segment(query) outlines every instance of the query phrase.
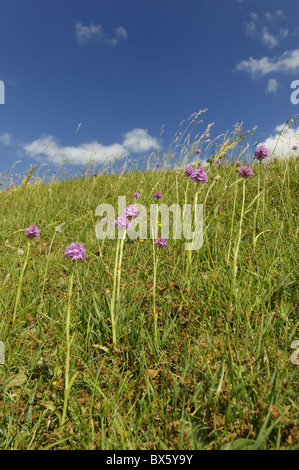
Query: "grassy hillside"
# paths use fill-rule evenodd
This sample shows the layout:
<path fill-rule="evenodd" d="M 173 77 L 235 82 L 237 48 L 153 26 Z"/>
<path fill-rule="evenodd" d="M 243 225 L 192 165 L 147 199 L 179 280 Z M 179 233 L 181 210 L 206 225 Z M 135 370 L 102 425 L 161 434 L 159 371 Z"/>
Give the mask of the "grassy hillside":
<path fill-rule="evenodd" d="M 207 167 L 208 181 L 197 185 L 180 171 L 157 169 L 153 172 L 101 175 L 46 184 L 32 184 L 30 179 L 18 188 L 10 188 L 0 193 L 0 210 L 2 225 L 0 233 L 0 339 L 5 345 L 5 363 L 0 365 L 0 449 L 212 449 L 248 447 L 254 449 L 298 449 L 298 365 L 291 362 L 292 344 L 298 338 L 298 159 L 293 158 L 252 165 L 252 178 L 239 178 L 236 164 L 224 164 Z M 126 196 L 128 204 L 140 203 L 147 207 L 157 202 L 152 195 L 157 192 L 164 194 L 157 204 L 192 203 L 204 204 L 204 237 L 202 249 L 191 252 L 184 249 L 184 240 L 167 239 L 167 248 L 160 248 L 149 238 L 124 241 L 96 239 L 95 226 L 99 219 L 94 212 L 100 203 L 111 203 L 117 211 L 118 196 Z M 65 250 L 73 242 L 82 242 L 86 251 L 86 259 L 73 260 L 63 257 Z M 35 223 L 40 233 L 40 238 L 26 239 L 25 229 Z M 133 197 L 137 190 L 142 196 L 137 200 Z"/>

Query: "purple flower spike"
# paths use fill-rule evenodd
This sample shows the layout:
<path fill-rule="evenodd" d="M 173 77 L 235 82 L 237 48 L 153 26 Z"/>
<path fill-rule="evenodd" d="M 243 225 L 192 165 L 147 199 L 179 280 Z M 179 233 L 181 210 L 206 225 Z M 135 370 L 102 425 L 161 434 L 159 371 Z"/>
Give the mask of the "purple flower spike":
<path fill-rule="evenodd" d="M 160 199 L 164 196 L 159 192 L 158 192 L 154 194 L 153 197 L 159 199 Z"/>
<path fill-rule="evenodd" d="M 40 233 L 37 226 L 34 224 L 27 228 L 25 232 L 25 236 L 29 239 L 32 239 L 36 237 L 38 238 L 40 237 Z"/>
<path fill-rule="evenodd" d="M 199 148 L 195 150 L 195 153 L 199 155 L 201 152 L 201 150 Z"/>
<path fill-rule="evenodd" d="M 214 162 L 219 165 L 220 163 L 221 165 L 221 160 L 219 159 Z"/>
<path fill-rule="evenodd" d="M 163 248 L 167 247 L 167 244 L 164 238 L 161 237 L 157 239 L 157 241 L 156 239 L 154 243 L 160 248 L 162 248 L 163 246 Z"/>
<path fill-rule="evenodd" d="M 121 229 L 125 229 L 129 230 L 131 229 L 130 222 L 126 215 L 124 214 L 120 215 L 122 216 L 117 217 L 117 218 L 114 223 L 117 228 Z"/>
<path fill-rule="evenodd" d="M 86 258 L 86 254 L 85 249 L 82 243 L 78 242 L 73 242 L 65 249 L 65 253 L 63 256 L 63 258 L 70 257 L 72 261 L 73 260 L 84 259 Z"/>
<path fill-rule="evenodd" d="M 260 162 L 266 158 L 270 156 L 269 155 L 267 148 L 263 145 L 262 145 L 255 150 L 255 154 L 254 159 L 256 159 L 260 161 Z"/>
<path fill-rule="evenodd" d="M 192 166 L 191 165 L 189 166 L 185 169 L 185 176 L 190 177 L 193 173 L 194 171 Z"/>
<path fill-rule="evenodd" d="M 125 208 L 124 215 L 127 217 L 135 218 L 138 217 L 139 212 L 137 206 L 134 204 L 130 204 Z"/>
<path fill-rule="evenodd" d="M 135 192 L 134 195 L 135 198 L 140 198 L 141 196 L 139 192 Z"/>
<path fill-rule="evenodd" d="M 246 166 L 242 166 L 239 171 L 239 176 L 244 178 L 248 178 L 253 176 L 253 172 L 251 168 Z"/>
<path fill-rule="evenodd" d="M 192 175 L 190 175 L 190 179 L 192 179 L 198 182 L 206 182 L 208 181 L 208 177 L 207 174 L 203 168 L 204 167 L 199 167 L 194 171 Z"/>
<path fill-rule="evenodd" d="M 292 150 L 295 150 L 295 152 L 298 148 L 297 144 L 296 146 L 295 144 L 292 148 Z"/>

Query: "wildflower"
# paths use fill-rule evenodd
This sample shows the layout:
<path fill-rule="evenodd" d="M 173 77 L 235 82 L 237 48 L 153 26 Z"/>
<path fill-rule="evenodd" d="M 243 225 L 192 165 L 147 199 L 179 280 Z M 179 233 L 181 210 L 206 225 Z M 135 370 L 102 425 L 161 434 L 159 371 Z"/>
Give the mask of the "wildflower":
<path fill-rule="evenodd" d="M 141 195 L 138 191 L 134 193 L 134 197 L 136 198 L 140 198 L 141 196 Z"/>
<path fill-rule="evenodd" d="M 32 239 L 36 237 L 38 238 L 40 237 L 40 233 L 37 226 L 34 224 L 27 228 L 25 232 L 25 236 L 29 239 Z"/>
<path fill-rule="evenodd" d="M 292 150 L 295 150 L 295 152 L 298 148 L 298 146 L 294 145 L 292 148 Z"/>
<path fill-rule="evenodd" d="M 203 168 L 204 167 L 199 167 L 190 175 L 190 179 L 192 179 L 198 182 L 206 182 L 208 181 L 208 177 L 207 174 Z"/>
<path fill-rule="evenodd" d="M 135 204 L 131 204 L 127 206 L 124 211 L 124 215 L 127 217 L 135 218 L 138 217 L 138 213 L 139 214 L 137 206 Z"/>
<path fill-rule="evenodd" d="M 218 159 L 214 162 L 219 165 L 220 164 L 222 163 L 220 159 Z"/>
<path fill-rule="evenodd" d="M 201 150 L 199 148 L 195 150 L 195 153 L 199 155 L 201 152 Z"/>
<path fill-rule="evenodd" d="M 247 166 L 242 166 L 239 171 L 239 176 L 245 178 L 251 177 L 253 176 L 253 172 L 251 168 Z"/>
<path fill-rule="evenodd" d="M 189 166 L 185 169 L 185 176 L 189 177 L 193 174 L 194 170 L 192 166 L 191 165 Z"/>
<path fill-rule="evenodd" d="M 78 242 L 72 242 L 65 250 L 65 254 L 64 252 L 63 258 L 69 257 L 72 259 L 70 260 L 84 259 L 86 258 L 86 254 L 85 249 L 82 243 Z"/>
<path fill-rule="evenodd" d="M 158 164 L 157 163 L 156 168 L 159 168 L 161 166 Z"/>
<path fill-rule="evenodd" d="M 158 192 L 154 194 L 153 197 L 159 199 L 160 199 L 164 196 L 159 192 Z"/>
<path fill-rule="evenodd" d="M 115 225 L 115 227 L 117 227 L 120 229 L 125 229 L 129 230 L 131 229 L 130 222 L 127 216 L 123 213 L 121 216 L 117 217 L 117 218 L 114 223 Z"/>
<path fill-rule="evenodd" d="M 270 156 L 269 155 L 267 148 L 263 145 L 262 145 L 255 150 L 255 154 L 254 159 L 256 159 L 260 161 L 260 162 L 264 159 Z"/>
<path fill-rule="evenodd" d="M 167 247 L 167 244 L 164 238 L 161 237 L 159 238 L 154 242 L 159 248 L 163 247 L 163 248 Z"/>
<path fill-rule="evenodd" d="M 239 167 L 243 164 L 239 161 L 238 161 L 234 164 L 238 167 Z"/>

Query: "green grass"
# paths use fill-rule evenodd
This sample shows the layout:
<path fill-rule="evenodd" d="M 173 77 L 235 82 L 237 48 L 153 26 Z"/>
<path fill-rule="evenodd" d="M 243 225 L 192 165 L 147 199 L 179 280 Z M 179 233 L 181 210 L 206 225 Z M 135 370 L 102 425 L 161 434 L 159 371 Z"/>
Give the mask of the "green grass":
<path fill-rule="evenodd" d="M 127 204 L 134 203 L 133 192 L 141 190 L 141 197 L 137 202 L 149 207 L 154 192 L 162 191 L 164 203 L 193 204 L 196 186 L 186 179 L 183 171 L 164 170 L 92 177 L 45 184 L 28 184 L 0 193 L 2 228 L 0 234 L 0 338 L 5 344 L 5 364 L 0 365 L 0 449 L 177 449 L 181 450 L 236 448 L 267 449 L 298 449 L 298 367 L 291 362 L 291 344 L 298 336 L 298 159 L 291 158 L 253 165 L 254 177 L 243 182 L 234 163 L 206 169 L 210 180 L 199 189 L 197 202 L 204 205 L 205 234 L 202 248 L 190 256 L 184 248 L 184 240 L 167 240 L 168 246 L 153 253 L 153 240 L 126 240 L 123 246 L 121 266 L 116 264 L 117 240 L 97 240 L 95 208 L 102 203 L 111 203 L 117 210 L 117 196 L 127 195 Z M 62 258 L 65 248 L 73 241 L 83 242 L 87 255 L 86 259 L 75 262 Z M 24 230 L 34 222 L 42 235 L 32 240 L 28 251 Z M 61 234 L 54 229 L 63 223 Z"/>

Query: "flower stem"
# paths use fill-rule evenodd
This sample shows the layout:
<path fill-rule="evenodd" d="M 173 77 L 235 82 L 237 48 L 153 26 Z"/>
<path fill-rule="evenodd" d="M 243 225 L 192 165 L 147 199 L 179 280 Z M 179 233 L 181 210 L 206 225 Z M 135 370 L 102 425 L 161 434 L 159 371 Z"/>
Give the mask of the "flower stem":
<path fill-rule="evenodd" d="M 17 308 L 18 304 L 21 294 L 23 277 L 27 264 L 29 255 L 30 243 L 30 242 L 28 239 L 27 246 L 27 251 L 25 260 L 21 274 L 17 291 L 14 310 L 13 314 L 12 323 L 13 325 L 16 319 Z"/>
<path fill-rule="evenodd" d="M 117 243 L 116 249 L 115 262 L 113 282 L 113 288 L 111 301 L 110 308 L 110 312 L 112 331 L 112 336 L 113 344 L 116 344 L 117 340 L 116 328 L 117 322 L 117 318 L 115 318 L 116 294 L 117 291 L 117 301 L 119 307 L 120 289 L 120 284 L 121 268 L 122 256 L 124 240 L 124 233 L 122 239 L 118 238 Z"/>
<path fill-rule="evenodd" d="M 238 189 L 238 181 L 236 182 L 235 191 L 235 195 L 234 200 L 232 217 L 231 224 L 231 230 L 229 242 L 227 257 L 227 265 L 229 265 L 229 261 L 230 257 L 231 248 L 233 233 L 233 228 L 235 213 L 236 202 Z"/>
<path fill-rule="evenodd" d="M 245 196 L 245 179 L 243 179 L 243 195 L 241 213 L 239 227 L 239 232 L 236 247 L 234 250 L 233 270 L 233 286 L 235 287 L 237 271 L 238 268 L 237 265 L 238 256 L 240 245 L 242 234 L 242 225 L 244 216 Z"/>
<path fill-rule="evenodd" d="M 153 288 L 153 305 L 154 325 L 154 335 L 155 343 L 158 344 L 158 318 L 156 308 L 156 281 L 157 271 L 158 259 L 158 255 L 156 258 L 154 239 L 153 240 L 153 258 L 154 264 L 153 262 L 154 267 L 154 271 Z"/>
<path fill-rule="evenodd" d="M 68 304 L 66 320 L 66 352 L 65 375 L 64 398 L 62 415 L 60 424 L 63 425 L 65 421 L 69 396 L 70 394 L 71 388 L 80 371 L 76 371 L 74 375 L 70 379 L 69 375 L 70 363 L 70 352 L 71 346 L 74 336 L 70 337 L 70 323 L 71 303 L 71 299 L 73 284 L 73 274 L 72 272 L 70 279 L 68 295 Z"/>

